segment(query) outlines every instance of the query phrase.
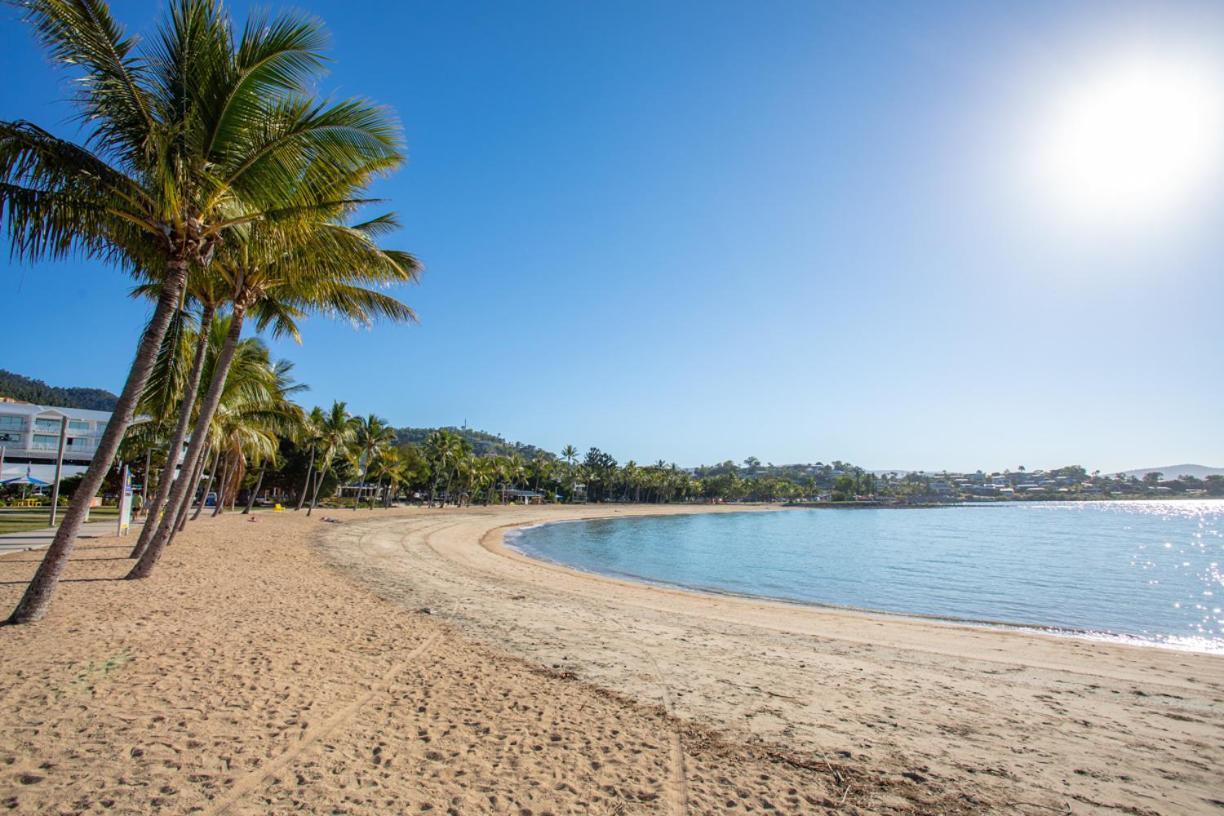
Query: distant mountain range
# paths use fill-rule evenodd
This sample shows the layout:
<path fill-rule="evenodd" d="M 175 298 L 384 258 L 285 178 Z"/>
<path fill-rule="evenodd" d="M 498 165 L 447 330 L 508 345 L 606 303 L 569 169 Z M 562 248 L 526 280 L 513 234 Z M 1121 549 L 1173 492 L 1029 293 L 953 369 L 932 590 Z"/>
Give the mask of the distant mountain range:
<path fill-rule="evenodd" d="M 0 396 L 9 397 L 16 400 L 43 405 L 105 411 L 113 411 L 118 399 L 117 395 L 103 389 L 76 387 L 59 387 L 51 386 L 42 381 L 0 369 Z"/>
<path fill-rule="evenodd" d="M 1209 476 L 1216 475 L 1224 476 L 1224 469 L 1193 464 L 1180 464 L 1157 467 L 1143 468 L 1125 471 L 1125 475 L 1132 476 L 1142 479 L 1147 473 L 1156 472 L 1163 474 L 1163 478 L 1167 480 L 1175 479 L 1182 476 L 1190 476 L 1200 479 L 1204 479 Z"/>

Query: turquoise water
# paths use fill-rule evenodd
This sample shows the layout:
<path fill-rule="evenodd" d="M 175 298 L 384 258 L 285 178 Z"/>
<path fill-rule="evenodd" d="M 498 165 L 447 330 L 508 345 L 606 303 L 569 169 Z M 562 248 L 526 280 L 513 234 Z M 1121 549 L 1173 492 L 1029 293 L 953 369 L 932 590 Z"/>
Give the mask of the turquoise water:
<path fill-rule="evenodd" d="M 507 542 L 527 554 L 596 573 L 695 588 L 949 619 L 1040 627 L 1080 634 L 1224 653 L 1224 500 L 1072 503 L 1033 503 L 917 509 L 797 509 L 768 513 L 700 514 L 664 517 L 632 517 L 552 524 L 516 531 Z"/>

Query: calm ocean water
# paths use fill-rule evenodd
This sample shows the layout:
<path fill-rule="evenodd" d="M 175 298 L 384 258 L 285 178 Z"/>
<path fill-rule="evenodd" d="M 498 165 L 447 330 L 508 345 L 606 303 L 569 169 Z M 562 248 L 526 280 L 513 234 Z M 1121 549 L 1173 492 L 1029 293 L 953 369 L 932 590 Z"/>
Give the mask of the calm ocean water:
<path fill-rule="evenodd" d="M 797 509 L 771 513 L 706 514 L 645 518 L 623 518 L 545 525 L 516 532 L 507 542 L 527 554 L 597 573 L 704 589 L 959 620 L 1043 627 L 1094 637 L 1104 637 L 1224 653 L 1224 500 L 1072 503 L 1031 503 L 904 510 L 868 509 Z"/>

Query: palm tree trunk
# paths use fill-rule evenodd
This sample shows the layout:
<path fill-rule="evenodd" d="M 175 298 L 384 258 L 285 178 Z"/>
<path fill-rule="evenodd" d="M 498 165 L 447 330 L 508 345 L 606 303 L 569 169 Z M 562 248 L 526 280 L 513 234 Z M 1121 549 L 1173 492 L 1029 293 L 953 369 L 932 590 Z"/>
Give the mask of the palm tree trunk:
<path fill-rule="evenodd" d="M 230 498 L 229 503 L 229 512 L 234 512 L 236 507 L 237 499 L 241 484 L 246 474 L 245 459 L 239 451 L 236 456 L 234 471 L 231 477 L 231 484 L 227 494 Z"/>
<path fill-rule="evenodd" d="M 240 303 L 236 303 L 231 316 L 230 328 L 221 351 L 215 363 L 212 380 L 202 402 L 196 424 L 187 453 L 187 465 L 192 468 L 199 458 L 206 443 L 207 432 L 220 401 L 222 390 L 240 338 L 246 308 Z M 126 577 L 132 579 L 148 577 L 175 531 L 172 524 L 166 524 L 164 518 L 154 537 L 138 562 Z M 169 505 L 176 513 L 187 492 L 186 486 L 177 483 L 170 493 Z"/>
<path fill-rule="evenodd" d="M 310 462 L 303 487 L 294 511 L 300 511 L 305 503 L 307 495 L 310 491 L 311 482 L 311 478 L 314 472 L 316 449 L 315 443 L 312 443 L 311 450 Z"/>
<path fill-rule="evenodd" d="M 315 484 L 312 492 L 312 496 L 310 506 L 307 511 L 308 517 L 317 505 L 318 496 L 325 473 L 326 469 L 330 468 L 330 457 L 325 457 L 325 467 L 318 469 L 315 474 L 316 478 Z"/>
<path fill-rule="evenodd" d="M 207 498 L 212 489 L 215 479 L 216 473 L 221 461 L 221 454 L 219 450 L 212 458 L 211 466 L 208 468 L 209 474 L 208 479 L 200 496 L 199 502 L 190 518 L 193 521 L 199 518 L 206 504 Z"/>
<path fill-rule="evenodd" d="M 249 515 L 253 507 L 262 485 L 267 466 L 265 461 L 261 466 L 254 488 L 250 494 L 246 505 L 242 514 Z"/>
<path fill-rule="evenodd" d="M 224 466 L 222 469 L 222 477 L 217 489 L 217 499 L 214 506 L 214 510 L 211 516 L 215 517 L 224 511 L 225 499 L 230 480 L 236 467 L 235 461 L 236 457 L 233 452 L 227 452 L 224 458 Z"/>
<path fill-rule="evenodd" d="M 356 494 L 354 504 L 354 511 L 358 510 L 361 502 L 361 498 L 368 476 L 368 470 L 371 451 L 367 447 L 366 457 L 362 472 L 361 482 Z M 373 509 L 373 504 L 371 501 L 371 509 Z"/>
<path fill-rule="evenodd" d="M 150 480 L 151 460 L 152 446 L 150 445 L 146 450 L 143 472 L 142 473 L 142 487 L 141 491 L 142 505 L 142 511 L 147 514 L 147 500 Z"/>
<path fill-rule="evenodd" d="M 186 281 L 189 263 L 185 256 L 170 260 L 155 310 L 141 337 L 133 363 L 121 394 L 91 462 L 37 571 L 18 605 L 7 621 L 11 624 L 27 623 L 42 618 L 49 607 L 61 575 L 75 546 L 78 533 L 87 513 L 91 501 L 98 491 L 116 455 L 123 437 L 132 420 L 137 403 L 144 390 Z"/>
<path fill-rule="evenodd" d="M 157 518 L 164 506 L 174 481 L 180 455 L 197 397 L 206 355 L 210 328 L 215 315 L 215 309 L 207 305 L 201 313 L 199 330 L 192 367 L 180 405 L 179 413 L 174 432 L 167 450 L 167 459 L 158 481 L 158 490 L 153 503 L 146 502 L 146 520 L 137 543 L 129 557 L 135 559 L 141 558 L 158 525 Z M 185 476 L 188 471 L 184 466 L 181 472 Z"/>
<path fill-rule="evenodd" d="M 206 457 L 202 457 L 197 467 L 191 474 L 191 484 L 194 485 L 189 495 L 188 500 L 183 502 L 177 515 L 173 517 L 174 529 L 181 532 L 185 527 L 188 520 L 188 516 L 195 493 L 199 488 L 200 480 L 207 464 Z M 166 517 L 170 517 L 168 513 Z"/>

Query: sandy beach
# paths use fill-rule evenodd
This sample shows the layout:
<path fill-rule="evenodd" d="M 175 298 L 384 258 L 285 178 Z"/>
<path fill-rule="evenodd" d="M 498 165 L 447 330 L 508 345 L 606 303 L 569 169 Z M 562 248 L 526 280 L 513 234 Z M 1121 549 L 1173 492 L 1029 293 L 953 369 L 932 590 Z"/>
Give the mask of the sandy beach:
<path fill-rule="evenodd" d="M 523 558 L 500 544 L 509 526 L 606 514 L 692 511 L 670 507 L 547 507 L 446 510 L 328 511 L 341 525 L 293 513 L 222 517 L 190 526 L 149 581 L 123 582 L 130 542 L 104 538 L 82 543 L 50 617 L 32 626 L 0 628 L 0 803 L 13 813 L 517 813 L 1068 813 L 1188 814 L 1224 812 L 1224 658 L 663 589 L 599 578 Z M 0 558 L 0 602 L 12 606 L 41 556 L 22 552 Z"/>

